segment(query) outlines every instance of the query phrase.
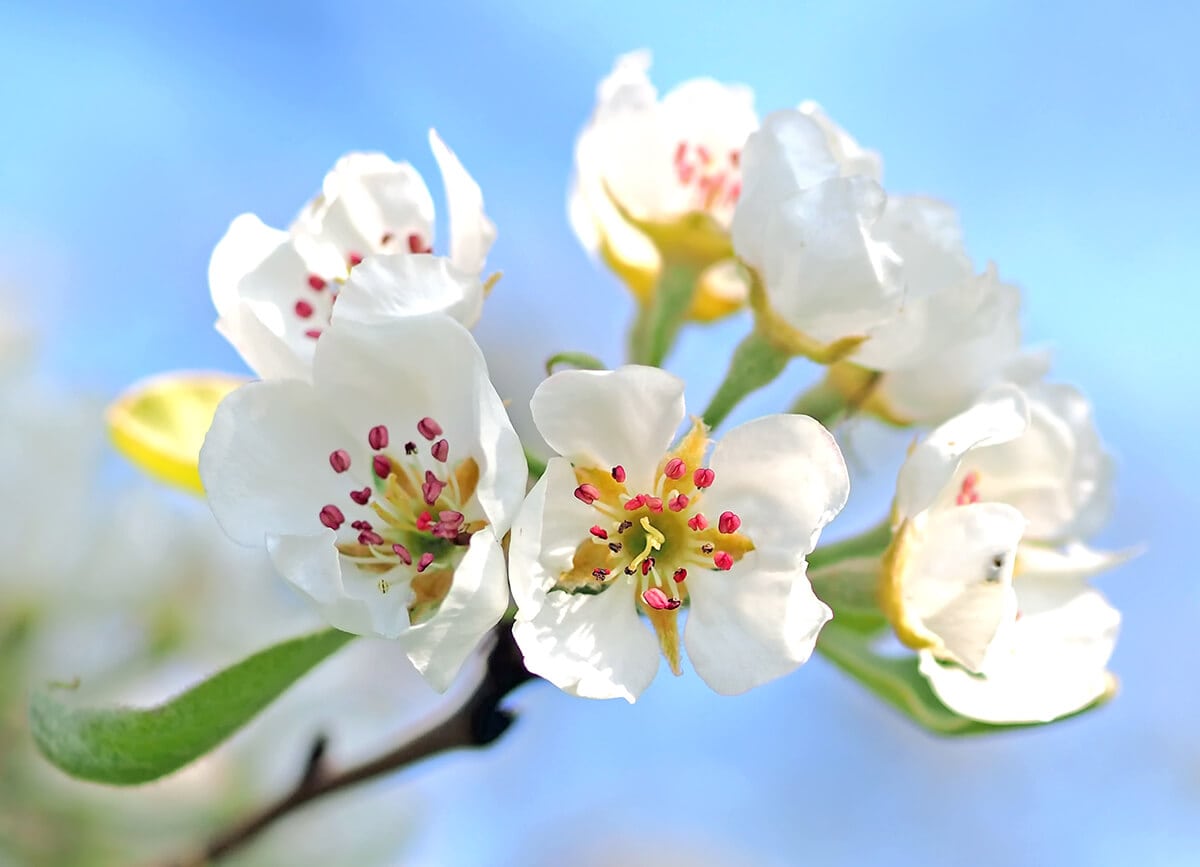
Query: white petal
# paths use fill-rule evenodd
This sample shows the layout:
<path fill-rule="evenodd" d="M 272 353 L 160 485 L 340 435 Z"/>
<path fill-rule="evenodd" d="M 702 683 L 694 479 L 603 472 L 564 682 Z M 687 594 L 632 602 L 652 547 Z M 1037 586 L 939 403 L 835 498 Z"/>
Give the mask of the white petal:
<path fill-rule="evenodd" d="M 329 456 L 336 449 L 346 449 L 351 455 L 353 467 L 369 467 L 370 459 L 365 447 L 349 441 L 343 428 L 330 418 L 311 385 L 293 379 L 248 383 L 228 395 L 219 405 L 200 452 L 199 469 L 211 509 L 227 535 L 244 545 L 261 545 L 266 534 L 309 534 L 322 532 L 319 514 L 324 504 L 345 502 L 351 481 L 330 471 Z"/>
<path fill-rule="evenodd" d="M 973 266 L 964 246 L 962 229 L 957 211 L 950 205 L 935 199 L 919 196 L 891 196 L 888 200 L 882 216 L 874 227 L 875 235 L 892 247 L 902 260 L 904 277 L 909 299 L 955 290 L 973 278 Z"/>
<path fill-rule="evenodd" d="M 449 215 L 450 233 L 450 258 L 456 267 L 468 274 L 478 275 L 482 272 L 487 255 L 496 237 L 496 228 L 485 212 L 481 189 L 456 157 L 432 128 L 429 133 L 429 141 L 443 179 Z"/>
<path fill-rule="evenodd" d="M 831 179 L 797 193 L 777 208 L 766 225 L 761 272 L 772 308 L 796 329 L 825 344 L 849 336 L 865 335 L 898 313 L 904 300 L 904 287 L 896 254 L 870 232 L 886 200 L 879 185 L 863 177 Z"/>
<path fill-rule="evenodd" d="M 976 279 L 974 288 L 963 292 L 974 304 L 967 314 L 950 318 L 935 332 L 931 331 L 927 351 L 916 360 L 888 372 L 879 383 L 877 392 L 897 415 L 920 424 L 937 424 L 969 407 L 987 389 L 999 382 L 1025 383 L 1040 376 L 1048 363 L 1047 353 L 1023 351 L 1020 345 L 1020 292 L 1016 287 L 1000 282 L 993 266 Z M 940 341 L 933 338 L 934 332 L 943 336 Z"/>
<path fill-rule="evenodd" d="M 905 618 L 919 621 L 923 628 L 942 642 L 939 654 L 977 671 L 998 632 L 1016 616 L 1016 601 L 1011 585 L 1016 552 L 1025 523 L 1019 511 L 1000 503 L 979 503 L 926 512 L 920 521 L 903 529 L 908 535 L 900 583 Z"/>
<path fill-rule="evenodd" d="M 1106 671 L 1119 628 L 1120 616 L 1099 593 L 1076 581 L 1041 582 L 1023 577 L 1015 582 L 1022 616 L 1006 635 L 1005 645 L 989 655 L 980 678 L 958 668 L 940 665 L 929 654 L 922 654 L 920 668 L 937 695 L 948 707 L 965 716 L 994 723 L 1046 722 L 1086 707 L 1110 690 L 1111 680 Z"/>
<path fill-rule="evenodd" d="M 307 598 L 324 620 L 336 628 L 355 634 L 390 639 L 399 638 L 409 627 L 406 592 L 400 586 L 387 594 L 381 594 L 376 587 L 380 576 L 368 576 L 353 568 L 342 571 L 340 558 L 334 546 L 335 533 L 329 529 L 315 535 L 268 535 L 267 549 L 275 569 Z"/>
<path fill-rule="evenodd" d="M 901 521 L 931 506 L 950 484 L 964 455 L 971 450 L 1012 440 L 1024 433 L 1028 424 L 1028 406 L 1024 395 L 1014 386 L 1000 386 L 987 394 L 973 407 L 939 426 L 913 448 L 900 471 L 897 483 L 896 510 Z"/>
<path fill-rule="evenodd" d="M 587 698 L 624 698 L 632 703 L 655 677 L 659 663 L 659 647 L 651 629 L 638 618 L 631 583 L 620 577 L 613 585 L 599 595 L 569 594 L 559 591 L 550 592 L 534 615 L 527 619 L 519 614 L 512 632 L 525 657 L 526 668 L 566 691 Z"/>
<path fill-rule="evenodd" d="M 416 425 L 423 417 L 431 417 L 441 425 L 450 446 L 449 466 L 470 455 L 478 461 L 480 473 L 477 497 L 496 533 L 504 534 L 523 498 L 527 471 L 522 446 L 488 377 L 484 356 L 467 329 L 443 314 L 428 314 L 369 324 L 339 320 L 321 338 L 314 361 L 313 381 L 324 403 L 334 412 L 346 431 L 362 442 L 374 425 L 387 424 L 393 439 L 412 438 L 422 449 L 428 445 L 417 434 Z"/>
<path fill-rule="evenodd" d="M 271 330 L 250 304 L 241 302 L 222 315 L 216 323 L 216 330 L 234 347 L 250 369 L 262 379 L 309 379 L 311 372 L 311 359 L 317 341 L 306 338 L 305 342 L 290 341 Z"/>
<path fill-rule="evenodd" d="M 799 105 L 798 110 L 818 124 L 825 135 L 827 145 L 835 156 L 844 176 L 864 175 L 878 182 L 882 182 L 882 161 L 880 155 L 875 151 L 863 148 L 849 133 L 829 117 L 818 103 L 807 99 Z"/>
<path fill-rule="evenodd" d="M 711 488 L 703 494 L 703 507 L 712 522 L 721 511 L 734 511 L 742 520 L 740 532 L 752 540 L 764 570 L 785 570 L 798 567 L 803 556 L 813 550 L 822 528 L 844 507 L 849 494 L 849 480 L 843 456 L 830 433 L 811 417 L 791 415 L 772 415 L 750 421 L 729 431 L 715 447 L 710 463 L 716 478 Z"/>
<path fill-rule="evenodd" d="M 235 219 L 212 253 L 209 268 L 210 291 L 219 316 L 217 328 L 261 377 L 288 376 L 307 370 L 315 341 L 304 332 L 325 326 L 333 299 L 330 290 L 313 290 L 308 281 L 312 274 L 328 279 L 345 271 L 335 252 L 311 240 L 294 238 L 287 233 L 266 226 L 253 214 L 244 214 Z M 299 315 L 297 304 L 308 304 L 309 316 Z M 297 358 L 289 361 L 289 353 Z"/>
<path fill-rule="evenodd" d="M 400 244 L 403 250 L 410 235 L 416 235 L 425 244 L 432 244 L 434 212 L 433 199 L 420 173 L 407 162 L 397 163 L 381 153 L 351 153 L 341 158 L 324 179 L 322 194 L 299 218 L 295 228 L 336 246 L 344 256 L 354 252 L 364 255 L 382 251 L 391 244 Z M 388 244 L 383 243 L 385 236 L 391 236 Z"/>
<path fill-rule="evenodd" d="M 506 610 L 509 598 L 504 557 L 497 537 L 488 529 L 473 534 L 469 548 L 455 571 L 450 591 L 432 618 L 407 630 L 401 637 L 409 658 L 435 690 L 443 692 L 450 686 L 465 661 L 478 645 L 481 639 L 499 620 Z"/>
<path fill-rule="evenodd" d="M 685 413 L 683 380 L 657 368 L 629 365 L 613 371 L 565 371 L 554 374 L 540 384 L 531 398 L 531 412 L 538 430 L 552 448 L 578 465 L 603 468 L 621 465 L 627 470 L 630 489 L 649 489 L 657 464 L 672 442 Z"/>
<path fill-rule="evenodd" d="M 1142 554 L 1142 548 L 1134 548 L 1117 551 L 1100 551 L 1076 542 L 1057 549 L 1035 544 L 1022 544 L 1018 552 L 1015 574 L 1019 576 L 1027 576 L 1044 582 L 1058 578 L 1071 579 L 1085 579 L 1118 566 Z"/>
<path fill-rule="evenodd" d="M 541 605 L 546 594 L 564 572 L 570 571 L 575 553 L 580 543 L 588 538 L 588 530 L 596 521 L 595 511 L 574 497 L 573 492 L 577 485 L 575 474 L 567 459 L 550 458 L 545 472 L 526 498 L 513 525 L 509 549 L 510 581 L 513 595 L 525 619 L 530 619 Z"/>
<path fill-rule="evenodd" d="M 739 694 L 794 670 L 809 658 L 821 627 L 833 616 L 829 608 L 814 596 L 803 567 L 775 572 L 761 566 L 759 552 L 754 550 L 737 562 L 731 570 L 698 572 L 687 579 L 691 603 L 684 635 L 688 657 L 697 673 L 716 692 L 727 695 Z"/>
<path fill-rule="evenodd" d="M 460 270 L 444 257 L 398 253 L 371 256 L 354 268 L 340 292 L 333 316 L 335 320 L 343 319 L 367 323 L 383 321 L 391 318 L 437 312 L 443 312 L 469 328 L 477 322 L 482 311 L 483 289 L 477 274 Z"/>
<path fill-rule="evenodd" d="M 761 128 L 747 138 L 741 159 L 743 186 L 732 221 L 731 230 L 734 246 L 741 258 L 753 267 L 762 269 L 768 261 L 766 231 L 785 201 L 801 191 L 839 175 L 840 170 L 821 124 L 797 110 L 773 112 L 765 118 Z"/>

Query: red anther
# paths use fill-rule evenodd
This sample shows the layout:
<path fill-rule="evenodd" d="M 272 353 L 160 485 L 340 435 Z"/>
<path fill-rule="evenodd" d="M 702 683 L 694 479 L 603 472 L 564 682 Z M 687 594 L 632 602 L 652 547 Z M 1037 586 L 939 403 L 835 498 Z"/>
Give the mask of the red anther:
<path fill-rule="evenodd" d="M 388 428 L 384 425 L 378 425 L 371 428 L 368 434 L 368 442 L 372 449 L 379 450 L 386 448 L 389 442 L 389 435 Z"/>
<path fill-rule="evenodd" d="M 391 463 L 388 457 L 384 455 L 375 455 L 372 461 L 373 470 L 379 478 L 383 479 L 388 477 L 391 472 Z"/>
<path fill-rule="evenodd" d="M 396 556 L 406 565 L 412 565 L 413 559 L 408 549 L 403 544 L 393 544 L 392 549 Z"/>
<path fill-rule="evenodd" d="M 648 575 L 655 565 L 655 559 L 652 557 L 647 557 L 640 565 L 641 574 L 644 576 Z"/>
<path fill-rule="evenodd" d="M 610 542 L 608 545 L 609 550 L 615 554 L 620 552 L 623 546 L 622 543 L 616 542 Z"/>
<path fill-rule="evenodd" d="M 599 539 L 604 540 L 608 539 L 608 532 L 598 525 L 593 525 L 589 531 L 591 535 Z"/>
<path fill-rule="evenodd" d="M 689 502 L 689 498 L 685 495 L 681 494 L 677 494 L 669 499 L 668 503 L 668 507 L 671 511 L 678 512 L 686 508 Z"/>
<path fill-rule="evenodd" d="M 682 164 L 677 167 L 677 173 L 678 179 L 681 184 L 686 185 L 692 180 L 695 170 L 694 166 L 686 164 Z"/>
<path fill-rule="evenodd" d="M 425 242 L 419 233 L 410 233 L 407 240 L 409 251 L 414 254 L 428 253 L 432 252 L 432 247 Z"/>
<path fill-rule="evenodd" d="M 737 531 L 741 525 L 741 520 L 736 514 L 730 511 L 725 511 L 720 516 L 718 522 L 718 528 L 720 533 L 725 534 L 731 534 Z"/>
<path fill-rule="evenodd" d="M 427 511 L 421 512 L 416 521 L 416 528 L 420 531 L 424 532 L 429 530 L 433 523 L 432 515 Z"/>
<path fill-rule="evenodd" d="M 462 529 L 455 537 L 453 541 L 455 545 L 462 546 L 469 546 L 472 533 Z"/>
<path fill-rule="evenodd" d="M 713 557 L 714 564 L 718 570 L 726 571 L 732 568 L 734 561 L 732 557 L 728 552 L 722 551 L 717 551 Z"/>
<path fill-rule="evenodd" d="M 347 260 L 350 267 L 354 267 L 362 263 L 364 256 L 360 253 L 352 251 L 347 254 Z"/>
<path fill-rule="evenodd" d="M 405 453 L 410 456 L 416 454 L 418 450 L 417 446 L 414 442 L 410 441 L 405 444 Z"/>
<path fill-rule="evenodd" d="M 711 152 L 703 145 L 697 145 L 695 149 L 697 156 L 701 162 L 706 164 L 710 163 L 712 159 Z"/>
<path fill-rule="evenodd" d="M 369 531 L 373 529 L 373 525 L 368 521 L 359 519 L 352 522 L 351 525 L 352 529 L 363 531 Z"/>
<path fill-rule="evenodd" d="M 600 496 L 600 492 L 594 485 L 584 483 L 578 486 L 574 492 L 574 496 L 583 503 L 589 505 L 595 502 Z"/>
<path fill-rule="evenodd" d="M 741 190 L 742 186 L 740 181 L 735 181 L 730 186 L 727 193 L 727 200 L 729 204 L 735 204 L 740 197 Z"/>
<path fill-rule="evenodd" d="M 634 511 L 642 507 L 646 503 L 646 498 L 644 494 L 638 494 L 624 503 L 624 510 Z"/>
<path fill-rule="evenodd" d="M 622 534 L 633 526 L 632 522 L 627 520 L 622 520 L 618 526 L 617 530 L 618 534 Z"/>
<path fill-rule="evenodd" d="M 686 463 L 681 459 L 676 457 L 669 460 L 664 467 L 664 475 L 669 478 L 677 480 L 683 477 L 686 473 Z"/>
<path fill-rule="evenodd" d="M 663 502 L 661 498 L 644 495 L 644 504 L 651 512 L 661 513 L 663 510 Z"/>
<path fill-rule="evenodd" d="M 678 568 L 673 574 L 673 580 L 677 583 L 683 582 L 687 577 L 687 570 L 684 568 Z"/>
<path fill-rule="evenodd" d="M 626 471 L 622 465 L 616 465 L 611 470 L 611 475 L 614 480 L 619 483 L 624 483 L 626 479 Z"/>
<path fill-rule="evenodd" d="M 349 495 L 352 500 L 359 505 L 366 505 L 371 497 L 372 490 L 370 486 L 366 486 L 360 490 L 354 490 L 350 491 Z"/>
<path fill-rule="evenodd" d="M 610 574 L 610 570 L 602 567 L 594 569 L 592 573 L 594 578 L 601 580 L 605 578 Z"/>
<path fill-rule="evenodd" d="M 693 482 L 697 488 L 701 489 L 710 487 L 713 483 L 716 475 L 712 469 L 702 467 L 695 470 L 693 474 Z"/>
<path fill-rule="evenodd" d="M 321 291 L 325 289 L 328 282 L 317 274 L 310 274 L 307 279 L 308 286 L 315 291 Z"/>
<path fill-rule="evenodd" d="M 464 520 L 464 515 L 460 512 L 453 510 L 443 510 L 439 512 L 439 519 L 442 523 L 456 526 L 462 524 Z"/>
<path fill-rule="evenodd" d="M 980 498 L 976 486 L 979 479 L 979 474 L 975 471 L 971 471 L 965 475 L 961 483 L 960 491 L 955 500 L 957 505 L 965 505 L 977 503 Z"/>
<path fill-rule="evenodd" d="M 687 150 L 687 143 L 684 141 L 680 141 L 677 146 L 674 156 L 673 161 L 676 165 L 682 163 L 685 158 Z"/>
<path fill-rule="evenodd" d="M 345 520 L 343 512 L 335 505 L 330 504 L 323 507 L 319 513 L 319 518 L 322 524 L 328 528 L 334 530 L 338 530 Z"/>
<path fill-rule="evenodd" d="M 425 471 L 425 481 L 422 485 L 422 490 L 424 501 L 429 505 L 434 505 L 437 501 L 446 485 L 446 483 L 442 482 L 430 471 Z"/>
<path fill-rule="evenodd" d="M 322 329 L 309 329 L 304 332 L 305 337 L 316 340 L 322 335 Z"/>
<path fill-rule="evenodd" d="M 646 589 L 642 594 L 642 598 L 649 607 L 655 610 L 666 610 L 670 608 L 670 600 L 662 590 L 656 587 Z"/>
<path fill-rule="evenodd" d="M 740 166 L 740 151 L 735 149 L 728 152 L 728 158 L 731 165 L 736 168 Z"/>
<path fill-rule="evenodd" d="M 702 544 L 700 549 L 703 554 L 707 555 L 711 555 L 714 550 L 714 544 L 706 542 Z"/>
<path fill-rule="evenodd" d="M 424 571 L 434 562 L 434 554 L 427 552 L 421 555 L 418 561 L 417 570 L 419 573 Z"/>
<path fill-rule="evenodd" d="M 449 445 L 447 439 L 441 439 L 432 446 L 431 453 L 434 458 L 440 462 L 444 462 L 448 459 Z"/>
<path fill-rule="evenodd" d="M 351 458 L 347 451 L 339 449 L 330 453 L 329 458 L 330 465 L 335 472 L 342 473 L 349 469 L 351 462 Z"/>
<path fill-rule="evenodd" d="M 705 530 L 708 526 L 708 522 L 703 513 L 697 513 L 688 519 L 688 525 L 691 530 L 698 532 Z"/>
<path fill-rule="evenodd" d="M 681 600 L 677 598 L 670 598 L 667 603 L 666 610 L 674 610 L 679 608 L 681 604 Z"/>
<path fill-rule="evenodd" d="M 312 304 L 304 300 L 295 301 L 294 310 L 297 316 L 301 318 L 308 318 L 312 316 L 314 312 L 314 308 Z"/>
<path fill-rule="evenodd" d="M 384 542 L 384 538 L 372 530 L 366 530 L 359 533 L 358 542 L 363 545 L 382 545 Z"/>
<path fill-rule="evenodd" d="M 443 434 L 443 428 L 433 419 L 429 417 L 424 417 L 417 423 L 417 429 L 421 436 L 427 440 L 432 441 Z"/>

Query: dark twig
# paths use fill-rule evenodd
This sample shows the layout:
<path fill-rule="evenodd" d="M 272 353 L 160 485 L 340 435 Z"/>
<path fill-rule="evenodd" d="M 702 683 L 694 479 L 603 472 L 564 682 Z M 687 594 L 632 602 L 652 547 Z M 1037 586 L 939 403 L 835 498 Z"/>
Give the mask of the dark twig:
<path fill-rule="evenodd" d="M 218 834 L 197 852 L 165 862 L 164 867 L 198 867 L 215 862 L 247 844 L 278 820 L 311 801 L 357 784 L 406 767 L 438 754 L 456 749 L 488 746 L 501 737 L 515 719 L 511 712 L 500 708 L 500 704 L 512 690 L 534 677 L 525 669 L 522 658 L 509 629 L 501 627 L 496 633 L 496 643 L 488 656 L 485 674 L 476 688 L 450 716 L 388 753 L 341 771 L 329 771 L 325 758 L 326 740 L 322 735 L 313 744 L 305 770 L 295 788 L 282 798 Z"/>

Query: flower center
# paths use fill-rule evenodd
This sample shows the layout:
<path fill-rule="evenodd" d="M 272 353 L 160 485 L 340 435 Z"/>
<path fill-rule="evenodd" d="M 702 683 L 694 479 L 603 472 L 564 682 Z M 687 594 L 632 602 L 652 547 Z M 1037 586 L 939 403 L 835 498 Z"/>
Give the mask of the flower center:
<path fill-rule="evenodd" d="M 675 451 L 661 461 L 651 491 L 635 491 L 629 487 L 624 466 L 617 465 L 607 470 L 575 467 L 578 486 L 573 496 L 596 510 L 596 522 L 575 550 L 571 568 L 561 574 L 553 589 L 572 594 L 597 594 L 622 585 L 632 590 L 635 604 L 650 618 L 672 667 L 678 669 L 675 614 L 688 598 L 688 585 L 706 572 L 728 570 L 754 547 L 751 540 L 738 532 L 742 520 L 732 511 L 723 511 L 713 523 L 702 510 L 708 489 L 716 479 L 713 469 L 698 465 L 707 442 L 702 424 L 698 424 Z"/>
<path fill-rule="evenodd" d="M 741 187 L 740 150 L 733 149 L 722 155 L 716 155 L 705 145 L 683 140 L 677 144 L 673 160 L 677 182 L 683 187 L 692 189 L 697 210 L 710 211 L 718 207 L 732 207 L 740 195 Z"/>
<path fill-rule="evenodd" d="M 451 446 L 436 420 L 426 417 L 415 424 L 418 435 L 429 443 L 426 455 L 414 440 L 403 443 L 403 457 L 392 454 L 389 429 L 384 425 L 373 426 L 365 437 L 372 451 L 369 485 L 348 490 L 349 503 L 324 505 L 316 516 L 322 525 L 338 533 L 337 551 L 359 571 L 377 577 L 376 588 L 384 595 L 400 584 L 408 588 L 410 622 L 416 625 L 434 614 L 450 589 L 455 569 L 462 558 L 473 534 L 488 525 L 485 519 L 472 519 L 463 511 L 473 508 L 471 503 L 479 478 L 479 467 L 471 456 L 450 465 Z M 346 449 L 336 449 L 328 455 L 329 466 L 335 474 L 347 474 L 352 468 L 352 458 Z"/>

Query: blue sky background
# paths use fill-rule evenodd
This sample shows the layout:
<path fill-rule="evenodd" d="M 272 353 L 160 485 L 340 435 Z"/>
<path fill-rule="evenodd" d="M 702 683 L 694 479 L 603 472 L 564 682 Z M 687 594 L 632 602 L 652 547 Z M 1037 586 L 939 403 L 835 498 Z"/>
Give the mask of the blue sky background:
<path fill-rule="evenodd" d="M 205 276 L 209 252 L 235 214 L 251 209 L 276 226 L 287 222 L 342 152 L 375 148 L 412 161 L 438 186 L 425 132 L 434 125 L 480 182 L 501 236 L 489 262 L 506 272 L 479 331 L 503 392 L 519 400 L 531 390 L 543 357 L 561 348 L 584 348 L 617 362 L 630 304 L 614 280 L 591 264 L 571 236 L 563 211 L 574 136 L 591 109 L 595 85 L 621 51 L 651 47 L 661 88 L 700 74 L 752 84 L 763 112 L 813 97 L 865 144 L 882 151 L 889 190 L 936 194 L 960 206 L 971 252 L 1026 288 L 1028 336 L 1057 347 L 1055 378 L 1079 383 L 1094 397 L 1102 431 L 1122 462 L 1119 505 L 1105 544 L 1148 543 L 1148 554 L 1101 582 L 1126 619 L 1115 662 L 1123 694 L 1105 710 L 1055 727 L 971 742 L 940 742 L 913 729 L 821 662 L 738 700 L 714 697 L 693 677 L 661 680 L 638 705 L 588 703 L 535 687 L 517 696 L 523 722 L 496 750 L 432 763 L 396 783 L 396 811 L 420 802 L 426 826 L 410 857 L 441 865 L 561 863 L 585 850 L 629 863 L 676 851 L 684 863 L 837 864 L 1192 863 L 1200 850 L 1200 703 L 1196 686 L 1198 470 L 1196 201 L 1200 200 L 1200 71 L 1194 39 L 1200 15 L 1187 3 L 719 3 L 675 2 L 363 3 L 0 2 L 0 276 L 44 329 L 50 368 L 82 390 L 111 394 L 133 379 L 171 367 L 239 369 L 238 359 L 214 332 Z M 671 366 L 688 377 L 694 404 L 707 398 L 745 321 L 688 332 Z M 855 504 L 841 526 L 870 521 L 882 511 L 888 474 L 867 455 Z M 772 409 L 799 386 L 803 371 L 751 402 L 741 415 Z"/>

